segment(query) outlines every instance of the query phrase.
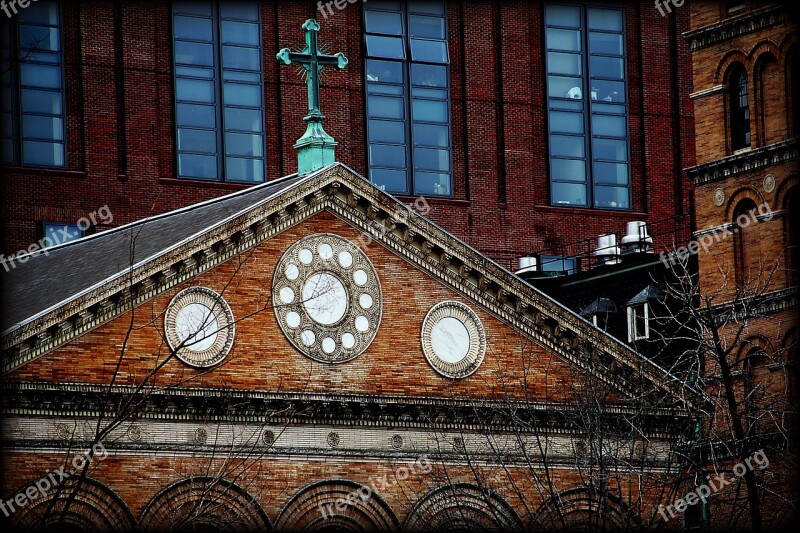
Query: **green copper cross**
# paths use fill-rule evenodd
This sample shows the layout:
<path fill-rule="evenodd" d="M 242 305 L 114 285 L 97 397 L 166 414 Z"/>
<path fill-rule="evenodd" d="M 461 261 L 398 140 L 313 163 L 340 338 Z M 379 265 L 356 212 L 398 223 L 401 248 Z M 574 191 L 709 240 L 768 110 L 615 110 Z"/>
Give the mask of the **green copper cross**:
<path fill-rule="evenodd" d="M 307 131 L 293 146 L 298 149 L 298 174 L 302 176 L 323 168 L 335 161 L 334 149 L 337 144 L 324 130 L 321 123 L 325 118 L 321 111 L 320 98 L 320 76 L 322 69 L 326 66 L 331 66 L 337 70 L 343 69 L 349 61 L 341 52 L 333 55 L 322 54 L 318 47 L 317 36 L 320 26 L 314 19 L 309 19 L 301 26 L 305 33 L 305 48 L 299 52 L 293 52 L 286 48 L 280 50 L 276 57 L 278 61 L 288 65 L 294 63 L 302 65 L 306 72 L 306 80 L 308 91 L 308 114 L 304 119 L 307 123 Z"/>

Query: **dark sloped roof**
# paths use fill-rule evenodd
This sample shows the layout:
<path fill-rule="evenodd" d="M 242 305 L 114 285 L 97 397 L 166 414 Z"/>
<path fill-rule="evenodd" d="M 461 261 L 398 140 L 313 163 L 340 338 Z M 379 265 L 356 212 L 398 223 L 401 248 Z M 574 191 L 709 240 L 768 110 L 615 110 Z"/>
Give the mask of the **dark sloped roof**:
<path fill-rule="evenodd" d="M 292 175 L 225 196 L 178 210 L 149 218 L 46 250 L 29 254 L 26 263 L 15 262 L 16 266 L 7 272 L 0 268 L 0 281 L 3 287 L 2 296 L 3 309 L 0 330 L 5 333 L 15 326 L 84 291 L 127 270 L 133 265 L 165 252 L 173 246 L 224 221 L 229 218 L 313 176 Z"/>
<path fill-rule="evenodd" d="M 596 299 L 579 313 L 580 315 L 585 317 L 601 313 L 617 313 L 617 308 L 616 304 L 612 299 L 601 297 Z"/>
<path fill-rule="evenodd" d="M 663 294 L 661 290 L 656 286 L 652 284 L 651 283 L 627 302 L 628 306 L 640 305 L 641 304 L 659 299 Z"/>

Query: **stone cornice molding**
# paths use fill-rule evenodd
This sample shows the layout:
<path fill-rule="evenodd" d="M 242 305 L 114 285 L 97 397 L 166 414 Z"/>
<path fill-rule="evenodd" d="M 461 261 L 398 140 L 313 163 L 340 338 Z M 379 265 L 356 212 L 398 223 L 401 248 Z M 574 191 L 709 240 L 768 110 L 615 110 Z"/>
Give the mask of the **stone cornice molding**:
<path fill-rule="evenodd" d="M 689 42 L 691 50 L 695 51 L 715 44 L 764 29 L 790 20 L 788 12 L 779 3 L 747 12 L 741 15 L 725 19 L 717 23 L 685 32 L 681 35 Z"/>
<path fill-rule="evenodd" d="M 697 185 L 701 185 L 714 182 L 745 173 L 763 171 L 770 167 L 798 159 L 798 138 L 793 138 L 766 146 L 731 155 L 718 160 L 685 169 L 689 177 Z"/>

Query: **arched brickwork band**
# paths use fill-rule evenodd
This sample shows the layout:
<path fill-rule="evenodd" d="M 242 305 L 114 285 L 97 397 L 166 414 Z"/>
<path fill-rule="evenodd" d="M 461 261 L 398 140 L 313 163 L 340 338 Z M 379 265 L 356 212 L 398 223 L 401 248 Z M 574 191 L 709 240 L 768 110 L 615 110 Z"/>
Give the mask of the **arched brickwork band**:
<path fill-rule="evenodd" d="M 522 524 L 514 510 L 498 495 L 492 491 L 470 484 L 456 484 L 434 489 L 418 501 L 409 514 L 404 527 L 407 531 L 426 531 L 454 533 L 458 531 L 522 531 Z"/>
<path fill-rule="evenodd" d="M 91 478 L 84 478 L 74 498 L 64 513 L 64 508 L 75 490 L 77 479 L 67 480 L 60 486 L 62 490 L 58 493 L 54 487 L 47 492 L 49 498 L 36 500 L 11 516 L 12 525 L 17 529 L 22 531 L 51 529 L 55 531 L 74 530 L 106 532 L 111 531 L 130 531 L 135 525 L 135 519 L 125 502 L 112 490 L 104 484 Z M 55 504 L 50 507 L 55 497 Z"/>
<path fill-rule="evenodd" d="M 564 491 L 550 498 L 535 512 L 530 524 L 529 530 L 552 531 L 556 530 L 573 531 L 593 531 L 638 530 L 643 526 L 634 512 L 613 495 L 602 495 L 590 487 L 580 487 Z"/>
<path fill-rule="evenodd" d="M 366 486 L 347 480 L 326 480 L 309 485 L 296 494 L 284 507 L 276 522 L 276 530 L 289 532 L 300 531 L 396 531 L 399 527 L 399 523 L 392 510 L 379 495 L 373 492 Z"/>
<path fill-rule="evenodd" d="M 271 529 L 271 524 L 268 517 L 256 499 L 241 487 L 227 480 L 207 477 L 197 477 L 179 481 L 166 487 L 154 496 L 143 512 L 140 524 L 141 530 L 200 531 L 262 531 Z"/>

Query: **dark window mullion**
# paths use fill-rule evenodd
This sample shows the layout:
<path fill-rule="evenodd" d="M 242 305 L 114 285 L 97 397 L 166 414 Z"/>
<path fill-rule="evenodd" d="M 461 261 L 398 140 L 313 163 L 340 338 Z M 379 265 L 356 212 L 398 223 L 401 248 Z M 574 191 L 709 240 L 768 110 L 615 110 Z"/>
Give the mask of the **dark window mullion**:
<path fill-rule="evenodd" d="M 225 126 L 224 121 L 223 82 L 222 75 L 223 71 L 222 62 L 221 26 L 222 22 L 218 2 L 212 2 L 212 48 L 215 60 L 214 67 L 215 91 L 216 100 L 215 103 L 217 150 L 217 180 L 222 182 L 227 181 L 227 177 L 225 173 L 226 149 L 224 139 Z"/>
<path fill-rule="evenodd" d="M 590 56 L 589 47 L 588 12 L 585 6 L 580 6 L 581 20 L 581 57 L 583 92 L 583 102 L 584 108 L 583 117 L 584 123 L 585 171 L 586 201 L 587 207 L 594 208 L 594 195 L 593 158 L 592 135 L 591 119 L 592 115 L 591 84 L 591 73 L 589 69 L 589 60 Z"/>

